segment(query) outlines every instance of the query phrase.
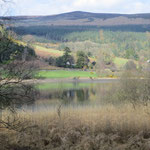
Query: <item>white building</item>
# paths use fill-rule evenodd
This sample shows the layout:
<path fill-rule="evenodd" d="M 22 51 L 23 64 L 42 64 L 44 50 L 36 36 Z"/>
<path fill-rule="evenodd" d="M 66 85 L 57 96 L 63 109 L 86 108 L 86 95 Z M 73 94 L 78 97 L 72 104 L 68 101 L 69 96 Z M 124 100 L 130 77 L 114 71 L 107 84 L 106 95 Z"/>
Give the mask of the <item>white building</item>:
<path fill-rule="evenodd" d="M 147 60 L 147 63 L 150 63 L 150 60 Z"/>

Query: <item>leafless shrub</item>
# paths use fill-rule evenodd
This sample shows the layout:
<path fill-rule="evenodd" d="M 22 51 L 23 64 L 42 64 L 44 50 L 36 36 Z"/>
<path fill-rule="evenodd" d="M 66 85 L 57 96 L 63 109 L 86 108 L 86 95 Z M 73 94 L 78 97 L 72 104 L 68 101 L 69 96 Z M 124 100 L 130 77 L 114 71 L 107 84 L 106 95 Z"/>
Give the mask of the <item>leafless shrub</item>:
<path fill-rule="evenodd" d="M 114 86 L 112 90 L 111 97 L 112 101 L 127 103 L 131 102 L 135 110 L 136 106 L 137 105 L 141 105 L 148 106 L 150 102 L 150 77 L 148 71 L 147 73 L 143 73 L 143 77 L 141 80 L 141 73 L 131 70 L 133 71 L 125 71 L 122 75 L 119 82 L 118 81 L 118 85 Z M 115 88 L 115 93 L 114 91 Z"/>
<path fill-rule="evenodd" d="M 14 61 L 8 64 L 2 65 L 1 66 L 1 73 L 2 71 L 0 82 L 0 115 L 1 113 L 0 124 L 4 127 L 6 127 L 10 129 L 14 129 L 18 127 L 16 126 L 20 127 L 20 123 L 16 118 L 16 114 L 15 116 L 16 110 L 16 109 L 20 107 L 25 104 L 30 104 L 34 102 L 36 95 L 36 91 L 33 86 L 25 83 L 23 79 L 27 79 L 32 78 L 34 72 L 36 67 L 38 67 L 33 63 L 35 62 L 28 62 Z M 3 120 L 3 111 L 6 110 L 6 109 L 12 112 L 13 121 L 11 123 L 9 119 Z"/>
<path fill-rule="evenodd" d="M 33 58 L 35 58 L 35 56 L 34 52 L 32 48 L 25 47 L 18 44 L 14 42 L 15 40 L 10 36 L 13 35 L 8 33 L 10 32 L 5 31 L 5 30 L 4 26 L 8 27 L 11 20 L 11 18 L 10 17 L 1 17 L 0 20 L 0 127 L 4 127 L 8 129 L 16 130 L 21 127 L 21 123 L 18 118 L 16 113 L 16 109 L 21 107 L 22 105 L 34 102 L 35 96 L 35 92 L 36 92 L 33 87 L 33 86 L 25 84 L 24 81 L 25 79 L 29 79 L 33 78 L 34 73 L 38 66 Z M 5 15 L 11 7 L 9 6 L 13 4 L 13 0 L 0 0 L 0 6 L 1 10 L 0 15 L 5 16 Z M 2 113 L 6 110 L 9 111 L 11 115 L 5 114 Z M 34 57 L 31 59 L 32 55 Z"/>

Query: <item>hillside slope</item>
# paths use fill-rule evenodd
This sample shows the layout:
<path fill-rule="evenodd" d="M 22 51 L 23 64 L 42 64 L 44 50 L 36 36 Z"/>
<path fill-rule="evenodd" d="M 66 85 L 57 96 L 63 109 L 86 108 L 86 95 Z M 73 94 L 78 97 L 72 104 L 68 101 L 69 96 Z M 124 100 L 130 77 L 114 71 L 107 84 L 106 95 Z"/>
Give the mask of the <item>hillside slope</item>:
<path fill-rule="evenodd" d="M 5 19 L 10 19 L 14 21 L 16 26 L 23 25 L 21 26 L 36 25 L 95 25 L 105 26 L 116 25 L 146 25 L 150 24 L 150 13 L 148 14 L 116 14 L 98 13 L 91 13 L 87 12 L 75 11 L 76 12 L 63 13 L 63 14 L 47 16 L 21 16 L 2 18 Z M 0 19 L 2 19 L 1 17 Z"/>

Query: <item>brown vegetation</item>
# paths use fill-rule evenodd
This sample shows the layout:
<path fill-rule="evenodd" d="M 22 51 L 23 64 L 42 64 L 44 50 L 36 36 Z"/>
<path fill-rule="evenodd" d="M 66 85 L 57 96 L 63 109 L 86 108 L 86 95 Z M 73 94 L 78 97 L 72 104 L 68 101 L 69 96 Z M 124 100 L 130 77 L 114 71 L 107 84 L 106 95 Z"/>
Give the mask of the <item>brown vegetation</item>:
<path fill-rule="evenodd" d="M 149 128 L 150 121 L 147 108 L 140 106 L 134 111 L 130 105 L 128 105 L 117 107 L 110 105 L 109 106 L 97 107 L 98 106 L 92 107 L 65 108 L 61 109 L 61 113 L 60 118 L 54 110 L 50 110 L 43 112 L 29 112 L 27 113 L 23 112 L 18 116 L 24 124 L 20 128 L 20 132 L 12 131 L 12 132 L 5 130 L 0 130 L 0 138 L 1 150 L 11 149 L 12 150 L 63 150 L 61 149 L 68 150 L 94 150 L 92 149 L 99 150 L 121 150 L 149 150 L 150 148 L 150 126 Z"/>

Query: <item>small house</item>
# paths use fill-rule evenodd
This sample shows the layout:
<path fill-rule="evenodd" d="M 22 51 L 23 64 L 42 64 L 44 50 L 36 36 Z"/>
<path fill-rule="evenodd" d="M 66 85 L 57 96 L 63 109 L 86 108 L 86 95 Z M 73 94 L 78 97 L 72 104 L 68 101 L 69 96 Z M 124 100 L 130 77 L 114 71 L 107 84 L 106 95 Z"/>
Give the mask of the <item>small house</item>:
<path fill-rule="evenodd" d="M 150 63 L 150 59 L 146 61 L 148 62 L 146 63 Z"/>

